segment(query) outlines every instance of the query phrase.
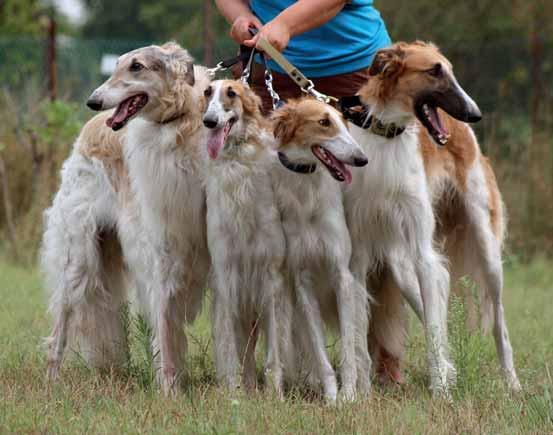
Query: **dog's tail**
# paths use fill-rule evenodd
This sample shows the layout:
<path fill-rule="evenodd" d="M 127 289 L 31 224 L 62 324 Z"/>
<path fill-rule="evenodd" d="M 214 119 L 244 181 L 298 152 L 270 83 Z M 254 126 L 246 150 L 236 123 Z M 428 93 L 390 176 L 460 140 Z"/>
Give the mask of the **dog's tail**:
<path fill-rule="evenodd" d="M 393 369 L 386 365 L 391 361 L 396 361 L 397 367 L 404 356 L 405 345 L 408 329 L 408 318 L 405 305 L 400 291 L 391 278 L 390 273 L 384 273 L 377 282 L 372 283 L 371 288 L 375 301 L 372 305 L 369 332 L 369 348 L 372 358 L 375 363 L 375 369 L 383 382 L 387 376 L 394 378 L 394 373 L 389 372 Z"/>

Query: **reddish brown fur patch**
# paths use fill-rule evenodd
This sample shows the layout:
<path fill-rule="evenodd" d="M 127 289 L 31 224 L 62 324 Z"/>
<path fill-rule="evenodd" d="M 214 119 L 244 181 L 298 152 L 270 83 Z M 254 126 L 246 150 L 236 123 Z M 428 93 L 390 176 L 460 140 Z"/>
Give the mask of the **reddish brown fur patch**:
<path fill-rule="evenodd" d="M 130 192 L 130 183 L 127 169 L 124 164 L 123 149 L 123 130 L 115 132 L 110 128 L 106 126 L 106 120 L 112 115 L 111 111 L 100 113 L 87 122 L 80 133 L 79 144 L 77 151 L 84 156 L 90 159 L 94 158 L 102 162 L 112 185 L 122 201 L 126 201 Z"/>
<path fill-rule="evenodd" d="M 489 205 L 491 224 L 494 234 L 499 240 L 503 241 L 505 229 L 503 202 L 501 196 L 497 183 L 496 178 L 491 165 L 489 159 L 483 156 L 480 156 L 480 162 L 485 175 L 489 198 Z"/>
<path fill-rule="evenodd" d="M 440 110 L 439 115 L 442 120 L 444 127 L 452 135 L 446 146 L 440 147 L 432 140 L 425 128 L 421 125 L 419 131 L 419 141 L 427 175 L 432 186 L 432 178 L 447 176 L 460 191 L 465 191 L 468 171 L 474 164 L 478 151 L 478 145 L 474 139 L 469 127 L 465 124 L 456 120 L 444 112 Z"/>
<path fill-rule="evenodd" d="M 263 123 L 264 119 L 261 112 L 261 99 L 248 87 L 247 87 L 239 81 L 231 80 L 222 80 L 221 85 L 222 103 L 225 110 L 228 110 L 233 107 L 236 107 L 237 104 L 241 104 L 245 116 L 253 118 L 254 122 Z M 228 90 L 231 89 L 237 94 L 237 97 L 232 98 L 228 96 Z"/>
<path fill-rule="evenodd" d="M 373 105 L 384 105 L 392 100 L 407 112 L 411 112 L 413 108 L 413 99 L 417 92 L 423 89 L 430 89 L 439 87 L 444 79 L 433 78 L 424 72 L 440 63 L 444 69 L 451 73 L 452 69 L 451 63 L 444 57 L 436 46 L 430 43 L 418 41 L 412 43 L 399 42 L 386 49 L 380 50 L 376 55 L 370 70 L 371 77 L 364 87 L 358 92 L 363 100 Z"/>
<path fill-rule="evenodd" d="M 443 179 L 448 180 L 461 196 L 466 191 L 468 171 L 473 167 L 478 157 L 484 172 L 489 198 L 490 223 L 496 237 L 501 240 L 504 232 L 503 211 L 503 204 L 494 173 L 488 159 L 480 154 L 479 146 L 467 125 L 454 119 L 443 112 L 439 112 L 445 127 L 451 133 L 451 137 L 446 146 L 439 148 L 430 137 L 425 129 L 421 127 L 419 134 L 420 147 L 430 188 L 434 191 L 434 195 L 438 195 L 436 212 L 440 225 L 440 232 L 442 236 L 456 229 L 465 228 L 465 215 L 460 203 L 457 199 L 440 197 L 451 193 L 437 190 L 443 188 Z"/>
<path fill-rule="evenodd" d="M 324 141 L 336 136 L 339 132 L 339 126 L 336 126 L 330 115 L 330 111 L 335 110 L 331 107 L 311 98 L 307 97 L 297 100 L 289 101 L 284 107 L 275 111 L 271 118 L 273 125 L 273 131 L 275 138 L 280 140 L 279 148 L 285 149 L 287 145 L 306 146 L 312 144 L 317 139 Z M 330 126 L 321 126 L 320 121 L 326 119 L 330 121 Z"/>

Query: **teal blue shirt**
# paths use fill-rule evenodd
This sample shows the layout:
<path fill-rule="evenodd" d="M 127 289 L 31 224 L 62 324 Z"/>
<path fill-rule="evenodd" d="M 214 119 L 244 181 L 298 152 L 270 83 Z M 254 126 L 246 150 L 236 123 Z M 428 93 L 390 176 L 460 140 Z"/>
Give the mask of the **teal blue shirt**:
<path fill-rule="evenodd" d="M 335 17 L 323 25 L 292 38 L 284 52 L 285 56 L 308 77 L 323 77 L 353 72 L 370 66 L 376 51 L 390 45 L 391 41 L 384 23 L 379 13 L 373 6 L 373 0 L 350 0 Z M 270 21 L 286 8 L 293 4 L 295 0 L 251 0 L 250 5 L 253 12 L 264 24 Z M 270 67 L 277 71 L 284 72 L 272 61 Z"/>

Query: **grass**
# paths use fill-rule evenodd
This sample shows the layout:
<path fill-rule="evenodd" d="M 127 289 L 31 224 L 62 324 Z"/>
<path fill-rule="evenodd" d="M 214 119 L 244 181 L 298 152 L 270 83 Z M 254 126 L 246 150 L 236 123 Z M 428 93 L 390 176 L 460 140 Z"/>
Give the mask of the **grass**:
<path fill-rule="evenodd" d="M 292 392 L 282 403 L 266 391 L 247 396 L 242 393 L 230 394 L 215 385 L 211 351 L 209 316 L 205 312 L 191 329 L 189 387 L 175 399 L 165 399 L 154 384 L 147 343 L 148 329 L 139 319 L 131 318 L 129 325 L 132 338 L 132 359 L 125 373 L 98 373 L 88 369 L 75 357 L 65 362 L 60 383 L 49 385 L 45 379 L 45 356 L 41 342 L 51 326 L 45 308 L 45 298 L 37 271 L 9 265 L 6 261 L 0 263 L 0 433 L 305 433 L 439 434 L 492 433 L 510 434 L 531 433 L 553 433 L 553 342 L 550 337 L 553 326 L 553 305 L 550 301 L 553 279 L 553 262 L 539 258 L 526 266 L 513 262 L 507 264 L 505 303 L 518 372 L 525 392 L 517 395 L 510 394 L 502 383 L 491 337 L 467 333 L 462 326 L 465 314 L 459 300 L 452 303 L 450 332 L 453 354 L 460 375 L 452 403 L 432 399 L 428 393 L 423 336 L 420 327 L 413 320 L 406 364 L 407 384 L 400 388 L 375 389 L 369 399 L 335 408 L 325 406 L 319 399 L 305 398 L 301 391 Z"/>

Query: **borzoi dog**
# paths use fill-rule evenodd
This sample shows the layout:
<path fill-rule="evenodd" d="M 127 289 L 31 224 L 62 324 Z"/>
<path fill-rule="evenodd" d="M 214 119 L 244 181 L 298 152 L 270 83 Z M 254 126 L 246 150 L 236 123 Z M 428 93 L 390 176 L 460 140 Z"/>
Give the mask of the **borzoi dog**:
<path fill-rule="evenodd" d="M 494 319 L 494 334 L 499 360 L 508 384 L 514 391 L 521 388 L 513 365 L 513 353 L 509 338 L 502 302 L 503 273 L 501 258 L 501 249 L 505 231 L 505 215 L 503 202 L 489 161 L 482 155 L 474 133 L 468 125 L 454 119 L 446 113 L 437 111 L 438 106 L 463 122 L 479 116 L 473 105 L 460 91 L 456 92 L 449 62 L 432 45 L 417 43 L 409 45 L 398 45 L 380 56 L 386 56 L 386 61 L 396 69 L 386 81 L 397 80 L 403 90 L 420 96 L 415 98 L 415 109 L 417 117 L 425 128 L 418 131 L 418 141 L 437 221 L 436 239 L 449 258 L 453 285 L 465 274 L 474 279 L 479 291 L 484 330 L 489 327 L 490 320 Z M 375 297 L 379 302 L 374 309 L 372 334 L 380 349 L 397 360 L 402 355 L 405 317 L 402 308 L 402 301 L 389 277 L 383 277 L 382 286 Z M 469 326 L 474 327 L 477 320 L 469 295 L 465 294 L 465 301 L 469 306 Z M 415 68 L 424 69 L 425 58 L 429 70 L 425 81 L 420 74 L 410 72 Z M 404 86 L 408 79 L 415 85 Z"/>
<path fill-rule="evenodd" d="M 369 272 L 375 272 L 379 266 L 385 266 L 394 282 L 424 322 L 432 391 L 436 394 L 447 394 L 449 384 L 455 380 L 455 369 L 448 359 L 447 334 L 447 309 L 449 289 L 449 276 L 444 259 L 434 247 L 435 221 L 430 190 L 426 181 L 423 159 L 419 149 L 417 117 L 440 145 L 448 140 L 441 130 L 435 128 L 435 107 L 439 106 L 452 115 L 465 121 L 480 120 L 480 110 L 456 82 L 449 63 L 432 45 L 399 43 L 378 52 L 369 71 L 370 79 L 359 92 L 362 101 L 371 107 L 368 129 L 353 128 L 353 133 L 369 158 L 369 168 L 355 172 L 352 184 L 345 191 L 345 205 L 353 246 L 351 269 L 357 279 L 365 280 Z"/>
<path fill-rule="evenodd" d="M 322 383 L 324 394 L 328 401 L 335 402 L 337 395 L 337 380 L 326 351 L 325 325 L 339 327 L 341 342 L 341 397 L 345 400 L 353 400 L 358 387 L 365 394 L 370 388 L 369 372 L 370 364 L 366 340 L 368 298 L 363 286 L 356 282 L 349 269 L 351 242 L 345 218 L 339 182 L 351 183 L 351 173 L 346 165 L 365 166 L 368 159 L 350 134 L 342 116 L 332 107 L 312 99 L 303 99 L 286 105 L 273 114 L 274 134 L 279 141 L 278 152 L 281 165 L 276 165 L 273 171 L 275 190 L 287 243 L 286 260 L 290 280 L 295 291 L 296 307 L 291 334 L 301 337 L 318 381 Z"/>
<path fill-rule="evenodd" d="M 56 377 L 68 336 L 86 346 L 85 358 L 91 363 L 112 364 L 123 349 L 124 338 L 119 309 L 125 301 L 123 277 L 126 267 L 137 292 L 139 301 L 154 330 L 156 351 L 160 360 L 159 378 L 166 393 L 174 393 L 187 347 L 183 324 L 192 321 L 200 309 L 210 262 L 207 248 L 205 226 L 205 202 L 201 148 L 203 136 L 201 94 L 209 82 L 206 74 L 198 69 L 195 74 L 189 54 L 177 45 L 170 43 L 161 47 L 152 46 L 132 51 L 120 57 L 114 74 L 91 95 L 87 105 L 95 110 L 116 109 L 92 120 L 84 129 L 62 171 L 62 185 L 47 213 L 42 255 L 42 261 L 51 291 L 50 309 L 54 317 L 54 329 L 51 337 L 48 360 L 50 376 Z M 123 135 L 112 133 L 99 124 L 104 121 L 114 132 L 119 131 L 132 119 Z"/>
<path fill-rule="evenodd" d="M 206 174 L 207 216 L 208 243 L 213 266 L 215 360 L 218 376 L 227 387 L 236 388 L 239 384 L 239 368 L 243 362 L 244 384 L 248 389 L 256 385 L 255 349 L 259 329 L 264 331 L 267 351 L 265 373 L 280 396 L 282 387 L 282 368 L 280 360 L 275 301 L 283 295 L 283 271 L 285 252 L 285 240 L 270 176 L 270 166 L 275 158 L 275 152 L 269 147 L 274 140 L 267 124 L 260 112 L 261 101 L 248 86 L 238 81 L 223 80 L 212 83 L 205 91 L 207 106 L 203 121 L 209 131 L 206 143 L 210 161 Z"/>

